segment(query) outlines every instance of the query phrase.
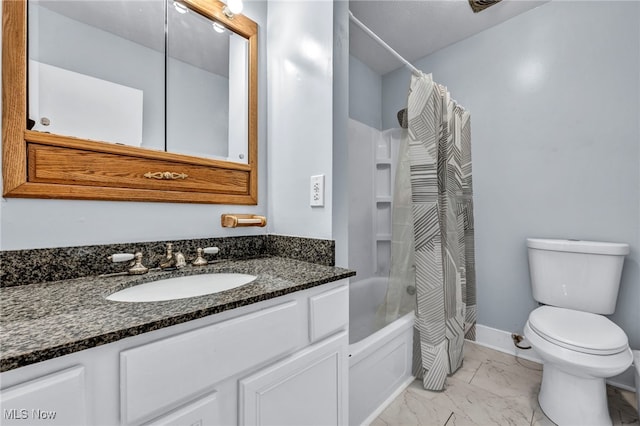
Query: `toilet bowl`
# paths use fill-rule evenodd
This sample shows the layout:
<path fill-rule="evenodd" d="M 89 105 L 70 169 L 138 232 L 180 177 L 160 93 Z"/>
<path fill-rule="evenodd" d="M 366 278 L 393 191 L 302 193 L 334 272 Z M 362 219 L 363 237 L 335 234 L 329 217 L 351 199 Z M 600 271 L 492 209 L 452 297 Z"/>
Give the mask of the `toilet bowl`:
<path fill-rule="evenodd" d="M 623 330 L 603 315 L 614 313 L 624 257 L 630 251 L 627 244 L 564 240 L 527 239 L 533 298 L 543 305 L 532 311 L 524 328 L 524 334 L 543 361 L 543 376 L 538 398 L 540 406 L 547 417 L 558 425 L 611 425 L 607 402 L 605 380 L 625 371 L 633 361 L 633 355 Z"/>
<path fill-rule="evenodd" d="M 604 425 L 611 424 L 607 404 L 605 379 L 623 372 L 632 364 L 633 356 L 626 335 L 617 325 L 601 315 L 555 307 L 544 306 L 532 311 L 523 332 L 544 362 L 542 383 L 538 398 L 543 413 L 558 425 Z"/>

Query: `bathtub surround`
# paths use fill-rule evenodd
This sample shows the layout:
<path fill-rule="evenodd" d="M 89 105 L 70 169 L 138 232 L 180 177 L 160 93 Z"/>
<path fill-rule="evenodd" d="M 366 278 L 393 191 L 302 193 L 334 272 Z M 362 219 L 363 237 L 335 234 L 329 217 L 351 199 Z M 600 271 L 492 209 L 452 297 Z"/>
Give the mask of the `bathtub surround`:
<path fill-rule="evenodd" d="M 166 244 L 172 242 L 174 252 L 182 252 L 189 262 L 195 258 L 197 247 L 219 247 L 221 252 L 214 256 L 207 256 L 207 260 L 234 260 L 273 256 L 289 258 L 329 266 L 334 266 L 335 241 L 277 235 L 249 236 L 129 243 L 74 247 L 60 247 L 43 249 L 0 251 L 0 287 L 5 287 L 94 276 L 126 271 L 126 267 L 124 263 L 114 264 L 106 258 L 115 253 L 126 253 L 143 252 L 143 263 L 148 267 L 157 267 L 166 252 Z"/>
<path fill-rule="evenodd" d="M 416 314 L 416 329 L 421 344 L 414 346 L 421 354 L 422 365 L 414 365 L 414 374 L 422 378 L 425 389 L 444 390 L 446 376 L 456 371 L 462 363 L 462 352 L 465 335 L 471 339 L 475 333 L 475 269 L 471 161 L 470 114 L 452 99 L 445 87 L 435 83 L 430 74 L 412 75 L 408 106 L 410 176 L 414 230 L 417 301 Z"/>
<path fill-rule="evenodd" d="M 381 131 L 350 118 L 348 125 L 348 184 L 349 200 L 348 211 L 349 223 L 348 236 L 349 242 L 348 247 L 349 267 L 357 271 L 357 281 L 373 277 L 388 277 L 390 268 L 390 254 L 392 226 L 391 208 L 398 150 L 403 131 L 399 129 L 392 129 Z"/>
<path fill-rule="evenodd" d="M 381 304 L 377 314 L 377 321 L 381 326 L 389 324 L 401 316 L 415 310 L 416 304 L 416 281 L 414 224 L 411 199 L 412 195 L 410 177 L 410 166 L 408 134 L 404 131 L 398 144 L 399 148 L 396 163 L 393 190 L 391 237 L 389 277 L 387 293 Z"/>

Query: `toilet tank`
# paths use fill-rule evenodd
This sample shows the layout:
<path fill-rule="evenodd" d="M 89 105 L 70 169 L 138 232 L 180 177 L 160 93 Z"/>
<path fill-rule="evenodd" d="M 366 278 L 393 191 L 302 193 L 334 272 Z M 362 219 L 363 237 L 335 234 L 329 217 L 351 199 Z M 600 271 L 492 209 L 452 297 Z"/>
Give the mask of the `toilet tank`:
<path fill-rule="evenodd" d="M 527 243 L 531 282 L 534 299 L 543 304 L 601 314 L 612 314 L 615 310 L 624 258 L 629 252 L 629 244 L 569 240 L 528 238 Z"/>

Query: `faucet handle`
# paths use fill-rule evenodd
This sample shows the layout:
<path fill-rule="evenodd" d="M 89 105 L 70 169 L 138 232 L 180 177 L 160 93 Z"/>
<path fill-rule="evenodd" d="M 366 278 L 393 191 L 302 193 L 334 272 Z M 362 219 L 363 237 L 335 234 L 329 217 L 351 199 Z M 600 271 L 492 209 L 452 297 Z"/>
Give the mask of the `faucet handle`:
<path fill-rule="evenodd" d="M 135 275 L 147 273 L 149 269 L 142 264 L 142 253 L 138 251 L 135 255 L 130 253 L 117 253 L 110 256 L 108 258 L 110 261 L 115 263 L 128 261 L 133 260 L 129 266 L 128 273 Z"/>
<path fill-rule="evenodd" d="M 205 248 L 197 248 L 197 257 L 192 263 L 193 266 L 204 266 L 208 264 L 209 262 L 204 258 L 203 254 L 216 254 L 220 251 L 218 247 L 207 247 Z"/>
<path fill-rule="evenodd" d="M 135 258 L 133 266 L 128 270 L 129 274 L 136 275 L 143 274 L 147 273 L 149 269 L 142 264 L 142 254 L 141 252 L 137 252 L 136 254 L 135 252 Z"/>
<path fill-rule="evenodd" d="M 108 260 L 114 263 L 117 263 L 126 261 L 133 260 L 135 256 L 131 253 L 116 253 L 108 257 Z"/>

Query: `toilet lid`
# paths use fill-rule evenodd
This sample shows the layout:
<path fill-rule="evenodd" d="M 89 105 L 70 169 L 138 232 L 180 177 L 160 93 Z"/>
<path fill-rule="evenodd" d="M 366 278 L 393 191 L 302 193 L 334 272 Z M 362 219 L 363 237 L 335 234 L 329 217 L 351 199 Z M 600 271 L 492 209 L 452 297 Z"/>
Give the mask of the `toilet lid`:
<path fill-rule="evenodd" d="M 604 316 L 591 313 L 549 306 L 543 306 L 534 310 L 529 317 L 529 324 L 534 331 L 546 340 L 568 349 L 590 354 L 605 355 L 618 353 L 628 348 L 628 339 L 623 330 Z"/>

